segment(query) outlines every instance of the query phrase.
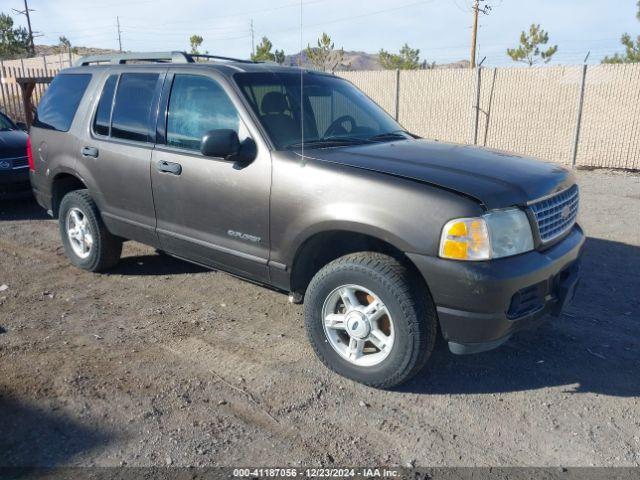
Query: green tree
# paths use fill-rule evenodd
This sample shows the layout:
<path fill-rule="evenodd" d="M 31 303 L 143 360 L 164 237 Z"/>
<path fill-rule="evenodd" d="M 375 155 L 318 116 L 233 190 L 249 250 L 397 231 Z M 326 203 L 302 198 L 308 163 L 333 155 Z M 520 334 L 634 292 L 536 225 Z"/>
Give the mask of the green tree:
<path fill-rule="evenodd" d="M 273 46 L 272 42 L 271 42 L 266 36 L 262 38 L 261 43 L 257 45 L 255 53 L 251 53 L 251 60 L 256 61 L 275 61 L 275 54 L 271 51 Z"/>
<path fill-rule="evenodd" d="M 309 44 L 306 50 L 306 55 L 310 63 L 319 70 L 334 73 L 338 67 L 347 67 L 343 65 L 344 57 L 344 49 L 336 50 L 330 36 L 323 32 L 317 42 L 317 47 L 311 47 Z"/>
<path fill-rule="evenodd" d="M 193 34 L 189 39 L 191 48 L 190 53 L 196 55 L 200 53 L 198 48 L 202 45 L 203 41 L 203 36 Z"/>
<path fill-rule="evenodd" d="M 381 48 L 379 54 L 379 59 L 381 66 L 385 69 L 415 70 L 421 68 L 422 65 L 420 61 L 420 49 L 411 49 L 407 43 L 400 49 L 399 54 L 390 53 Z"/>
<path fill-rule="evenodd" d="M 541 50 L 541 47 L 546 45 L 549 41 L 549 36 L 547 32 L 542 29 L 539 24 L 532 24 L 529 29 L 529 33 L 522 31 L 520 38 L 520 45 L 514 49 L 507 49 L 507 54 L 513 61 L 525 63 L 532 66 L 540 62 L 547 63 L 551 60 L 553 56 L 558 50 L 558 45 L 552 46 L 545 50 Z"/>
<path fill-rule="evenodd" d="M 606 64 L 635 63 L 640 62 L 640 35 L 634 40 L 629 33 L 624 33 L 621 38 L 621 43 L 625 48 L 624 54 L 617 53 L 610 57 L 606 56 L 602 62 Z M 638 0 L 637 5 L 638 7 L 637 18 L 640 22 L 640 0 Z"/>
<path fill-rule="evenodd" d="M 10 16 L 0 12 L 0 58 L 5 59 L 17 58 L 25 56 L 29 53 L 29 35 L 27 30 L 23 27 L 14 28 L 14 24 L 13 20 Z"/>
<path fill-rule="evenodd" d="M 65 52 L 69 52 L 71 49 L 71 43 L 67 37 L 63 35 L 59 37 L 59 43 L 61 51 Z"/>
<path fill-rule="evenodd" d="M 285 60 L 285 55 L 284 50 L 275 50 L 274 54 L 276 63 L 277 63 L 280 65 L 284 64 Z"/>

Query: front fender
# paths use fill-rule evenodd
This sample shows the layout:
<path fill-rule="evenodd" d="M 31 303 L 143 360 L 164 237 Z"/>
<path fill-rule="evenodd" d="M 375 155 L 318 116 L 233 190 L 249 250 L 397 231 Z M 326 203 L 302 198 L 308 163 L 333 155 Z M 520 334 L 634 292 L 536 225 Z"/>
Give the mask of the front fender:
<path fill-rule="evenodd" d="M 382 173 L 347 166 L 312 161 L 302 163 L 287 157 L 283 159 L 274 158 L 271 215 L 272 261 L 291 266 L 298 250 L 306 240 L 321 232 L 336 231 L 352 231 L 385 241 L 401 251 L 436 256 L 442 226 L 451 218 L 480 215 L 483 211 L 479 204 L 467 197 L 427 184 Z"/>

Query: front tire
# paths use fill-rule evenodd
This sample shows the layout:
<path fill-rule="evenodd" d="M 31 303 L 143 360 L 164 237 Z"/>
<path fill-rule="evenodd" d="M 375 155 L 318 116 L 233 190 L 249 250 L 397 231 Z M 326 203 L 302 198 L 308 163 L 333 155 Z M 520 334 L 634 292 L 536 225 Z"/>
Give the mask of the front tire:
<path fill-rule="evenodd" d="M 426 363 L 434 347 L 437 330 L 437 320 L 433 303 L 423 283 L 409 269 L 393 258 L 376 252 L 362 252 L 344 256 L 323 267 L 314 277 L 308 287 L 305 300 L 305 322 L 309 338 L 319 359 L 329 368 L 339 374 L 364 384 L 379 388 L 390 388 L 406 381 L 417 373 Z"/>
<path fill-rule="evenodd" d="M 65 195 L 61 202 L 59 212 L 59 228 L 66 254 L 73 265 L 88 271 L 95 272 L 103 271 L 116 265 L 120 259 L 123 241 L 109 232 L 103 222 L 97 207 L 87 190 L 76 190 Z"/>

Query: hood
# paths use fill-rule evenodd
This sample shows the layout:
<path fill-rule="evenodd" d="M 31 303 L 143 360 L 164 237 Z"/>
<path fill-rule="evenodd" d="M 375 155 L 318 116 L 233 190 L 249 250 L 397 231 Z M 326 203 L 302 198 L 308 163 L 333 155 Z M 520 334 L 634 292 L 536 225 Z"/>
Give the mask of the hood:
<path fill-rule="evenodd" d="M 26 147 L 27 143 L 27 135 L 25 132 L 18 130 L 12 130 L 8 131 L 0 131 L 0 158 L 23 157 L 27 155 Z"/>
<path fill-rule="evenodd" d="M 570 171 L 554 163 L 544 162 L 497 150 L 424 140 L 405 140 L 397 142 L 369 144 L 351 147 L 307 150 L 304 155 L 314 159 L 355 167 L 420 181 L 461 193 L 477 200 L 490 209 L 524 204 L 530 201 L 567 188 L 576 182 Z"/>

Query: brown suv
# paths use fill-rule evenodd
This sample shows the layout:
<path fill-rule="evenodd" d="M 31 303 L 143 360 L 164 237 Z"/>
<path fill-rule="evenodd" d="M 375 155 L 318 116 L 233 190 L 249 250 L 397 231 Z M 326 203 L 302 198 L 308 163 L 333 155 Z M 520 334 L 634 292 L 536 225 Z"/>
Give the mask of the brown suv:
<path fill-rule="evenodd" d="M 453 353 L 473 353 L 497 347 L 516 331 L 535 324 L 546 314 L 558 312 L 574 295 L 584 235 L 577 224 L 578 190 L 572 172 L 558 166 L 500 152 L 415 138 L 348 81 L 324 73 L 219 57 L 169 53 L 87 57 L 55 78 L 40 103 L 30 134 L 34 158 L 31 180 L 38 202 L 59 220 L 62 241 L 72 264 L 90 271 L 107 270 L 119 261 L 123 240 L 141 241 L 173 256 L 230 273 L 290 294 L 292 302 L 304 301 L 307 334 L 321 361 L 338 373 L 375 387 L 391 387 L 408 379 L 425 364 L 433 348 L 439 326 Z"/>

